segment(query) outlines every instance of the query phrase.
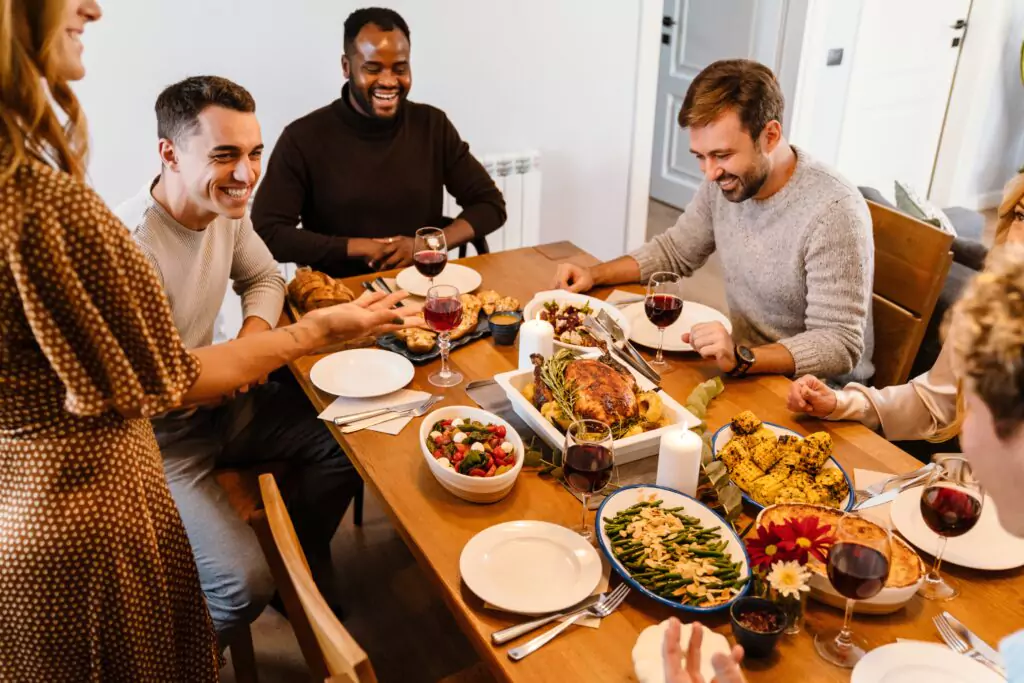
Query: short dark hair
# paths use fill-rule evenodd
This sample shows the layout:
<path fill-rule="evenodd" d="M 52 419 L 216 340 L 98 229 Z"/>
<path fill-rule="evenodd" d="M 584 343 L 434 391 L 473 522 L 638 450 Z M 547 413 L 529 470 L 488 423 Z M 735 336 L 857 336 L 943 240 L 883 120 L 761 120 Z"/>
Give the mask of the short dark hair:
<path fill-rule="evenodd" d="M 684 128 L 708 125 L 730 109 L 735 110 L 744 127 L 755 141 L 769 122 L 775 120 L 782 122 L 784 110 L 784 99 L 781 88 L 773 72 L 767 67 L 755 61 L 744 59 L 728 59 L 714 62 L 699 73 L 687 90 L 679 116 L 679 125 Z"/>
<path fill-rule="evenodd" d="M 255 102 L 251 94 L 243 87 L 225 78 L 214 76 L 195 76 L 187 78 L 164 89 L 157 98 L 155 107 L 159 137 L 177 141 L 185 134 L 194 130 L 198 123 L 198 116 L 206 107 L 214 105 L 245 113 L 255 113 Z"/>
<path fill-rule="evenodd" d="M 361 30 L 368 24 L 374 24 L 384 31 L 390 31 L 397 28 L 403 32 L 407 40 L 411 41 L 410 30 L 405 20 L 395 11 L 387 8 L 375 7 L 359 9 L 351 13 L 344 22 L 344 48 L 345 54 L 350 54 L 355 40 Z"/>

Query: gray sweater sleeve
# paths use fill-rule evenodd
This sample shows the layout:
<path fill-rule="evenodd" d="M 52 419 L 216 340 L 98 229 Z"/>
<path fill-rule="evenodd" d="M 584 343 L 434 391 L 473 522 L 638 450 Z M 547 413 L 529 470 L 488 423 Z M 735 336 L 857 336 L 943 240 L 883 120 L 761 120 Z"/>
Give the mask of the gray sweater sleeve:
<path fill-rule="evenodd" d="M 640 266 L 641 281 L 645 283 L 654 272 L 669 271 L 688 277 L 703 265 L 715 250 L 714 230 L 711 209 L 711 186 L 705 182 L 700 187 L 693 198 L 672 228 L 648 242 L 630 254 Z"/>
<path fill-rule="evenodd" d="M 267 246 L 254 231 L 250 218 L 247 213 L 239 227 L 235 242 L 232 265 L 230 274 L 235 292 L 241 297 L 242 303 L 243 319 L 253 316 L 263 319 L 272 327 L 276 326 L 283 309 L 285 290 L 285 283 Z"/>
<path fill-rule="evenodd" d="M 810 374 L 820 377 L 836 377 L 850 373 L 859 363 L 864 352 L 873 281 L 873 241 L 867 207 L 859 206 L 853 197 L 831 203 L 817 218 L 817 225 L 808 231 L 804 247 L 806 272 L 807 304 L 804 316 L 806 331 L 779 341 L 789 350 L 795 361 L 795 376 Z"/>

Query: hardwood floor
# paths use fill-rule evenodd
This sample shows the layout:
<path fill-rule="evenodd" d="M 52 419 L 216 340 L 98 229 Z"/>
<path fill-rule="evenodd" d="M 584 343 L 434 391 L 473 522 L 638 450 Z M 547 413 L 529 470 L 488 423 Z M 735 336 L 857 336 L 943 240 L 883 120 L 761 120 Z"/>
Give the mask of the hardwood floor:
<path fill-rule="evenodd" d="M 345 612 L 344 624 L 368 654 L 381 683 L 437 683 L 491 683 L 494 679 L 481 663 L 467 640 L 392 526 L 374 497 L 367 491 L 362 528 L 353 526 L 351 508 L 332 543 L 332 551 Z M 253 625 L 253 639 L 261 683 L 304 683 L 311 680 L 290 626 L 285 618 L 269 607 Z M 222 683 L 236 682 L 228 654 L 229 664 L 221 673 Z"/>

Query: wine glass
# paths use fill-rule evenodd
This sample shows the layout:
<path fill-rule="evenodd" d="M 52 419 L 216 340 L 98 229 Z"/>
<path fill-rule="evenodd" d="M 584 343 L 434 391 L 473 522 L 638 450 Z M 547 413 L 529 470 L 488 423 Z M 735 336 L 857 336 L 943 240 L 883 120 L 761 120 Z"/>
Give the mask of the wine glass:
<path fill-rule="evenodd" d="M 589 496 L 602 490 L 608 485 L 612 477 L 614 462 L 613 440 L 610 426 L 597 420 L 581 419 L 572 423 L 566 433 L 562 465 L 566 483 L 572 489 L 582 495 L 582 520 L 580 526 L 572 529 L 592 543 L 595 539 L 594 534 L 587 524 Z"/>
<path fill-rule="evenodd" d="M 431 384 L 441 387 L 457 386 L 463 379 L 461 373 L 449 370 L 448 359 L 451 345 L 450 332 L 461 323 L 463 311 L 459 290 L 452 285 L 438 285 L 429 288 L 423 311 L 425 320 L 428 326 L 439 335 L 438 339 L 442 362 L 440 370 L 430 375 L 428 379 Z"/>
<path fill-rule="evenodd" d="M 683 300 L 680 295 L 680 276 L 670 272 L 655 272 L 649 279 L 644 305 L 646 317 L 659 329 L 659 342 L 656 357 L 650 364 L 657 366 L 663 366 L 667 364 L 663 356 L 663 345 L 665 328 L 669 327 L 679 319 L 683 309 Z"/>
<path fill-rule="evenodd" d="M 851 633 L 850 622 L 854 601 L 872 598 L 882 590 L 888 577 L 891 561 L 891 531 L 874 523 L 865 524 L 865 520 L 855 513 L 847 513 L 839 521 L 835 531 L 833 544 L 828 552 L 827 569 L 829 579 L 834 589 L 847 599 L 843 627 L 837 632 L 819 632 L 815 637 L 815 646 L 820 656 L 827 661 L 843 668 L 852 668 L 865 655 L 865 644 Z"/>
<path fill-rule="evenodd" d="M 448 251 L 445 234 L 441 228 L 425 227 L 417 230 L 414 238 L 413 261 L 418 272 L 423 276 L 429 279 L 431 288 L 434 284 L 434 279 L 445 269 L 448 258 Z"/>
<path fill-rule="evenodd" d="M 947 456 L 937 461 L 937 467 L 926 482 L 920 501 L 920 509 L 925 522 L 932 531 L 942 537 L 942 542 L 932 567 L 918 591 L 919 596 L 932 600 L 949 600 L 959 595 L 959 587 L 952 578 L 943 578 L 939 573 L 942 558 L 949 537 L 961 536 L 971 530 L 979 520 L 983 508 L 984 494 L 979 482 L 975 478 L 967 460 L 961 456 Z"/>

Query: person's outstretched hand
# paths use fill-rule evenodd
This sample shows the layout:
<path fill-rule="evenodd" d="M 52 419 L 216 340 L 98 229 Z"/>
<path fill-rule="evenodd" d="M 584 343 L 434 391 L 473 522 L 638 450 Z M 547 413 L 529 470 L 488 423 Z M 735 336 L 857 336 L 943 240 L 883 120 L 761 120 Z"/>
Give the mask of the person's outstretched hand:
<path fill-rule="evenodd" d="M 420 314 L 422 307 L 405 305 L 398 309 L 392 308 L 408 296 L 408 292 L 401 291 L 388 295 L 366 292 L 355 301 L 314 310 L 306 314 L 301 320 L 315 326 L 327 345 L 368 336 L 375 336 L 407 327 L 422 326 L 424 321 Z"/>
<path fill-rule="evenodd" d="M 700 672 L 701 648 L 703 637 L 703 627 L 698 623 L 693 623 L 691 635 L 685 656 L 685 662 L 680 643 L 680 622 L 674 617 L 669 620 L 663 645 L 664 674 L 666 683 L 747 683 L 739 665 L 743 657 L 743 648 L 736 645 L 729 655 L 718 653 L 712 657 L 712 665 L 716 677 L 710 682 L 705 680 Z"/>

